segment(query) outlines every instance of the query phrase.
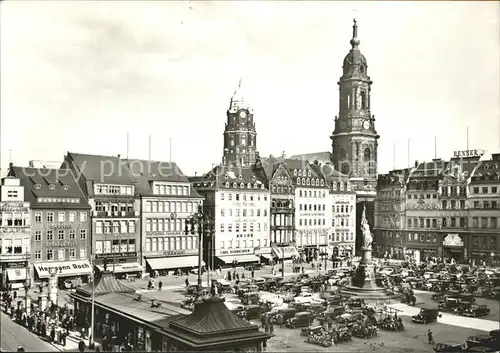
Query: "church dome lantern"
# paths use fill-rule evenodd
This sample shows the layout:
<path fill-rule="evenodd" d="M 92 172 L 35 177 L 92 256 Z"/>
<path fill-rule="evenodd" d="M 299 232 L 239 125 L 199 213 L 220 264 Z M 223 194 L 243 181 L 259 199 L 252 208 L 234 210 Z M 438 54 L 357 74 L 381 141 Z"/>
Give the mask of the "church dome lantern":
<path fill-rule="evenodd" d="M 364 55 L 360 52 L 359 47 L 360 41 L 358 38 L 357 28 L 358 28 L 356 19 L 354 19 L 353 30 L 353 37 L 350 41 L 351 49 L 344 59 L 343 64 L 343 71 L 344 76 L 352 75 L 357 74 L 366 75 L 367 71 L 367 61 Z"/>

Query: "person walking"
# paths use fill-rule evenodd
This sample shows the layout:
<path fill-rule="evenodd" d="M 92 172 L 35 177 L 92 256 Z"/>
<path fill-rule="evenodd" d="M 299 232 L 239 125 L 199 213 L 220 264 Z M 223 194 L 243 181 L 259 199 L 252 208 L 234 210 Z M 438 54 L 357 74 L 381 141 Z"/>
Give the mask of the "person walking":
<path fill-rule="evenodd" d="M 187 277 L 185 280 L 185 284 L 186 288 L 189 287 L 189 281 Z"/>
<path fill-rule="evenodd" d="M 160 280 L 158 284 L 158 291 L 162 291 L 163 284 L 164 283 Z"/>
<path fill-rule="evenodd" d="M 433 332 L 429 329 L 427 333 L 428 339 L 428 344 L 432 345 L 436 344 L 435 343 L 433 336 Z"/>

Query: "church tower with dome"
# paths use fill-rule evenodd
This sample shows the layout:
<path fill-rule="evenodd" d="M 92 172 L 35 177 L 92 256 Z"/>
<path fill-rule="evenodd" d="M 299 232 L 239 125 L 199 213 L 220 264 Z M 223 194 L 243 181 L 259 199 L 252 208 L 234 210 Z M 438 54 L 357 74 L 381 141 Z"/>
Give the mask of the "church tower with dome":
<path fill-rule="evenodd" d="M 256 146 L 256 130 L 253 118 L 253 110 L 246 98 L 241 78 L 238 85 L 230 101 L 230 105 L 227 111 L 227 121 L 225 126 L 224 137 L 223 165 L 244 166 L 251 166 L 255 164 L 257 159 Z"/>
<path fill-rule="evenodd" d="M 332 159 L 337 170 L 349 176 L 357 194 L 368 199 L 374 199 L 377 176 L 377 159 L 378 135 L 375 128 L 375 117 L 371 113 L 371 88 L 372 82 L 368 74 L 367 60 L 359 50 L 358 28 L 356 20 L 354 20 L 353 31 L 353 36 L 350 42 L 352 48 L 343 61 L 343 74 L 339 81 L 339 115 L 335 119 L 335 128 L 331 137 L 332 141 Z"/>
<path fill-rule="evenodd" d="M 377 162 L 378 136 L 375 125 L 375 116 L 371 114 L 371 88 L 372 82 L 368 74 L 368 66 L 366 58 L 359 49 L 358 28 L 356 20 L 354 19 L 352 40 L 350 41 L 351 49 L 344 59 L 343 64 L 343 73 L 338 83 L 339 87 L 339 115 L 335 117 L 335 127 L 331 136 L 332 144 L 332 162 L 337 170 L 348 176 L 356 194 L 357 205 L 356 220 L 356 247 L 360 248 L 362 239 L 361 224 L 362 214 L 361 210 L 366 209 L 366 218 L 372 230 L 374 225 L 374 203 L 376 195 L 377 175 Z"/>

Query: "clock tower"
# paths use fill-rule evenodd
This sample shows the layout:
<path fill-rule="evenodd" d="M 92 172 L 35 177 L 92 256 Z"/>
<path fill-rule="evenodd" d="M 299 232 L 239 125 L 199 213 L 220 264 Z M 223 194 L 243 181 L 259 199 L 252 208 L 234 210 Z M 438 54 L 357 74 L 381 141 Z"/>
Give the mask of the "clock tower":
<path fill-rule="evenodd" d="M 353 37 L 350 42 L 352 47 L 343 62 L 343 74 L 339 81 L 339 116 L 335 118 L 335 128 L 331 137 L 333 162 L 337 169 L 344 174 L 349 175 L 357 193 L 366 194 L 374 193 L 377 179 L 377 157 L 378 137 L 375 127 L 375 119 L 371 112 L 371 88 L 372 82 L 368 75 L 366 58 L 361 53 L 359 49 L 360 40 L 357 35 L 358 26 L 354 19 L 353 32 Z"/>
<path fill-rule="evenodd" d="M 245 98 L 241 79 L 238 86 L 231 99 L 229 108 L 227 111 L 227 122 L 225 126 L 224 139 L 223 164 L 237 166 L 253 166 L 256 161 L 256 133 L 255 124 L 253 118 L 253 110 Z"/>
<path fill-rule="evenodd" d="M 332 161 L 337 170 L 349 176 L 351 183 L 356 194 L 357 205 L 356 210 L 356 248 L 360 248 L 362 240 L 362 229 L 361 224 L 362 214 L 361 210 L 366 209 L 366 218 L 372 230 L 374 225 L 374 202 L 376 195 L 377 173 L 377 161 L 378 135 L 375 128 L 375 117 L 371 113 L 371 88 L 372 82 L 368 74 L 368 67 L 366 58 L 359 51 L 358 26 L 354 19 L 352 40 L 350 41 L 351 49 L 344 59 L 343 64 L 343 74 L 338 82 L 339 88 L 339 115 L 335 119 L 335 126 L 331 137 L 332 141 Z"/>

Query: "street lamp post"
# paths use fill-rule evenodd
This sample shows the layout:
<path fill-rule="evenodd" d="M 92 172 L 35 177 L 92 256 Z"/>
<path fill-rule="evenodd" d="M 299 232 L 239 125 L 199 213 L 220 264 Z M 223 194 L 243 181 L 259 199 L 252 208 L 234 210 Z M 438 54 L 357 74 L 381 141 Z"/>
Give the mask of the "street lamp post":
<path fill-rule="evenodd" d="M 31 305 L 28 296 L 28 292 L 30 288 L 30 282 L 29 269 L 29 265 L 30 253 L 26 253 L 26 271 L 25 290 L 25 307 L 26 313 L 30 314 L 30 309 Z"/>
<path fill-rule="evenodd" d="M 92 281 L 91 305 L 91 331 L 89 339 L 89 348 L 92 349 L 94 348 L 94 323 L 95 299 L 94 294 L 95 284 L 94 275 L 95 277 L 94 270 L 94 261 L 95 255 L 91 255 L 90 257 L 91 263 L 91 276 L 90 280 Z"/>
<path fill-rule="evenodd" d="M 201 296 L 202 282 L 201 271 L 202 273 L 202 265 L 203 257 L 202 259 L 203 249 L 203 236 L 211 236 L 214 232 L 214 225 L 203 211 L 201 203 L 198 207 L 198 211 L 187 218 L 185 222 L 185 233 L 186 235 L 190 234 L 195 235 L 197 232 L 198 238 L 198 276 L 197 280 L 198 284 L 197 292 L 198 296 Z"/>

